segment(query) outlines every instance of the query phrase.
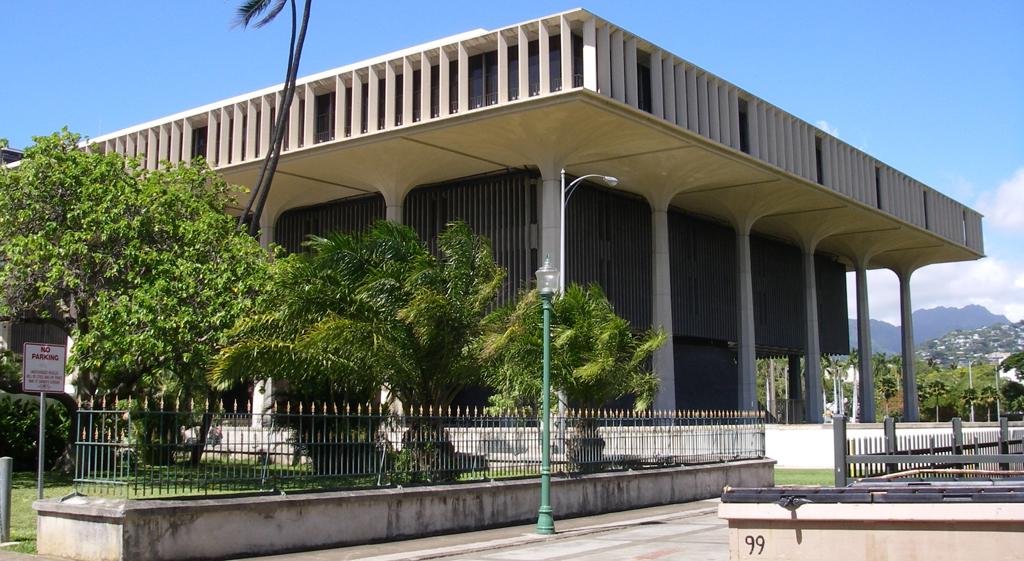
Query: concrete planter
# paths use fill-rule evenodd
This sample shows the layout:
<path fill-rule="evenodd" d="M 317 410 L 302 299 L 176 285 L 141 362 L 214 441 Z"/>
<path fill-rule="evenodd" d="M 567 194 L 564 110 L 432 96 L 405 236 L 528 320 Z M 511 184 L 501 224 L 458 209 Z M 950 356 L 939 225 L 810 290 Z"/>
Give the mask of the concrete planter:
<path fill-rule="evenodd" d="M 33 504 L 39 515 L 37 543 L 38 554 L 84 561 L 155 561 L 219 559 L 335 547 L 468 531 L 535 521 L 539 497 L 538 479 L 405 488 L 216 498 L 164 500 L 133 500 L 74 497 L 63 502 L 53 498 Z M 553 481 L 552 502 L 556 518 L 567 518 L 717 497 L 726 485 L 748 487 L 772 485 L 774 461 L 766 459 L 628 472 L 602 473 Z"/>

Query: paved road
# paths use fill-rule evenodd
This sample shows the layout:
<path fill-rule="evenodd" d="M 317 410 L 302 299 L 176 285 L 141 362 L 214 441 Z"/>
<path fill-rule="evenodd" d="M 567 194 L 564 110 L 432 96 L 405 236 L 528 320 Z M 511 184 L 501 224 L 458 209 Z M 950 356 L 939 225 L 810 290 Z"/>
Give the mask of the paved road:
<path fill-rule="evenodd" d="M 538 536 L 533 525 L 505 528 L 403 541 L 255 558 L 254 561 L 420 561 L 430 559 L 456 561 L 556 561 L 577 560 L 610 561 L 645 560 L 686 561 L 725 561 L 729 559 L 726 523 L 716 518 L 718 500 L 708 500 L 573 519 L 556 521 L 557 534 L 553 536 Z M 51 559 L 0 551 L 0 561 L 42 561 Z"/>

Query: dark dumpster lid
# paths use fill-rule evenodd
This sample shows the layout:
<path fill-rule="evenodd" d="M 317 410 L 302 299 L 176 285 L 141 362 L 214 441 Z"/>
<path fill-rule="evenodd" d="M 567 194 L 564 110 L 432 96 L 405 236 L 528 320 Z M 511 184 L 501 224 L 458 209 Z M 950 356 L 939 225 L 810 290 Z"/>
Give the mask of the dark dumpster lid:
<path fill-rule="evenodd" d="M 797 508 L 803 504 L 921 503 L 959 503 L 966 502 L 989 503 L 1024 503 L 1024 479 L 953 478 L 941 479 L 908 478 L 895 480 L 863 479 L 843 488 L 778 487 L 772 488 L 727 488 L 720 499 L 725 503 L 773 503 L 788 508 Z"/>

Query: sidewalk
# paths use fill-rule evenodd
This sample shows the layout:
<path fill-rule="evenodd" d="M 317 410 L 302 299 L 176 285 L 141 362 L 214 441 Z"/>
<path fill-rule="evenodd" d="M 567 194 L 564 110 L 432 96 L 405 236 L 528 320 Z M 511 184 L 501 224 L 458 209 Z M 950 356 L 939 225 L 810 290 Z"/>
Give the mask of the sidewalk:
<path fill-rule="evenodd" d="M 567 520 L 556 520 L 557 533 L 553 536 L 538 536 L 533 525 L 528 525 L 394 542 L 270 556 L 257 558 L 262 561 L 418 561 L 432 559 L 489 561 L 493 560 L 560 561 L 583 559 L 598 561 L 621 561 L 639 559 L 670 559 L 674 561 L 725 561 L 729 559 L 727 526 L 716 514 L 719 501 L 715 499 L 675 505 L 670 505 Z"/>
<path fill-rule="evenodd" d="M 527 525 L 393 542 L 251 558 L 257 561 L 418 561 L 432 559 L 459 561 L 564 561 L 582 559 L 601 561 L 651 560 L 658 559 L 677 561 L 725 561 L 729 559 L 727 525 L 716 517 L 718 499 L 648 508 L 566 520 L 556 520 L 557 533 L 553 536 L 536 535 L 534 525 Z M 52 559 L 0 551 L 0 561 L 48 561 Z"/>

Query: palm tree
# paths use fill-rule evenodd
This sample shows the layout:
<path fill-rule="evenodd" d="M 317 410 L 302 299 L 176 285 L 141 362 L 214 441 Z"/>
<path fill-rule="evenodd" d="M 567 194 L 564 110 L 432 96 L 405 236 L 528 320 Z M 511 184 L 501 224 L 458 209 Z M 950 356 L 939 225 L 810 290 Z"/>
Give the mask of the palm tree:
<path fill-rule="evenodd" d="M 277 262 L 266 308 L 275 311 L 242 320 L 236 327 L 230 345 L 217 357 L 210 377 L 220 387 L 256 377 L 269 376 L 353 396 L 367 395 L 367 390 L 383 386 L 405 406 L 413 410 L 444 411 L 458 392 L 479 380 L 481 367 L 477 340 L 482 332 L 481 324 L 503 281 L 504 273 L 494 262 L 488 240 L 475 235 L 465 223 L 453 223 L 438 237 L 439 258 L 435 257 L 410 227 L 379 220 L 364 234 L 334 234 L 306 242 L 312 253 L 292 255 Z"/>
<path fill-rule="evenodd" d="M 627 395 L 634 396 L 634 408 L 640 411 L 649 407 L 657 390 L 657 378 L 649 371 L 648 358 L 668 338 L 664 333 L 651 330 L 636 334 L 626 320 L 617 316 L 602 290 L 596 284 L 586 288 L 573 283 L 552 301 L 552 386 L 574 407 L 593 410 L 609 405 L 612 401 Z M 540 400 L 541 391 L 537 370 L 542 361 L 541 300 L 535 289 L 514 301 L 494 311 L 487 319 L 488 334 L 483 341 L 488 364 L 485 373 L 489 384 L 512 403 L 530 406 Z"/>
<path fill-rule="evenodd" d="M 310 14 L 311 0 L 305 0 L 301 23 L 296 34 L 297 17 L 295 0 L 288 0 L 291 8 L 291 33 L 285 82 L 276 113 L 276 121 L 273 126 L 271 144 L 267 149 L 266 155 L 244 211 L 239 218 L 238 228 L 241 229 L 246 220 L 250 220 L 248 230 L 249 236 L 258 236 L 260 220 L 280 157 L 286 126 L 288 122 L 287 117 L 295 92 L 298 69 Z M 237 10 L 235 26 L 260 28 L 274 20 L 284 9 L 287 0 L 246 0 Z"/>
<path fill-rule="evenodd" d="M 939 409 L 940 399 L 946 396 L 949 390 L 949 385 L 943 380 L 936 378 L 932 378 L 919 385 L 919 398 L 923 404 L 929 399 L 934 399 L 933 403 L 935 410 L 935 421 L 940 422 Z"/>
<path fill-rule="evenodd" d="M 631 394 L 636 411 L 649 407 L 657 390 L 657 378 L 649 369 L 649 357 L 668 337 L 662 332 L 633 333 L 627 321 L 617 316 L 600 287 L 594 284 L 586 288 L 572 283 L 564 293 L 553 300 L 551 388 L 559 391 L 569 404 L 584 411 L 579 418 L 571 420 L 572 428 L 566 447 L 566 455 L 571 470 L 589 471 L 601 465 L 605 443 L 599 432 L 595 410 L 608 405 L 614 400 Z M 510 404 L 535 405 L 542 393 L 537 372 L 542 362 L 542 306 L 537 290 L 525 294 L 518 300 L 498 309 L 487 318 L 489 333 L 484 340 L 485 355 L 489 358 L 486 374 L 489 384 L 497 390 L 499 403 Z"/>

